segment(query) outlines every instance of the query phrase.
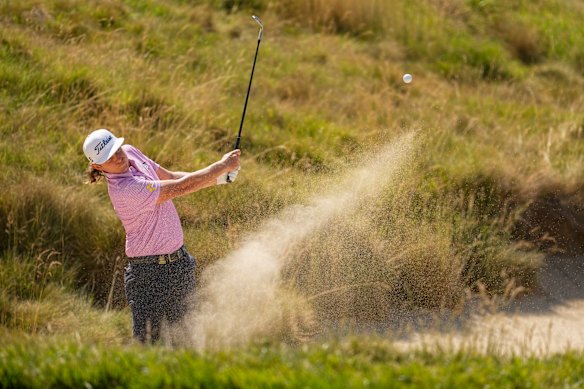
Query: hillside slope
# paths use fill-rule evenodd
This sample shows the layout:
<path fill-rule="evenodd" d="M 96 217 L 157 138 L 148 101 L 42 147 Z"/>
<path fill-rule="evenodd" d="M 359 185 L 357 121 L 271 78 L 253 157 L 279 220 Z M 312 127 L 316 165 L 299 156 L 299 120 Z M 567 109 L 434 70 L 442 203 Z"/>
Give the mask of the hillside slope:
<path fill-rule="evenodd" d="M 104 185 L 83 185 L 86 163 L 80 148 L 88 131 L 106 126 L 169 169 L 196 170 L 217 159 L 232 146 L 240 119 L 258 30 L 249 15 L 259 13 L 266 27 L 259 55 L 242 141 L 243 169 L 235 185 L 207 190 L 175 201 L 185 228 L 185 243 L 198 258 L 199 274 L 241 246 L 272 218 L 279 218 L 295 205 L 310 206 L 310 201 L 343 180 L 356 165 L 406 134 L 414 134 L 416 150 L 402 173 L 379 189 L 379 195 L 353 212 L 338 215 L 283 252 L 287 265 L 281 272 L 282 293 L 291 293 L 297 301 L 298 321 L 314 314 L 320 321 L 386 319 L 386 307 L 455 308 L 464 302 L 468 293 L 485 289 L 490 297 L 504 295 L 510 284 L 527 292 L 535 290 L 544 251 L 584 252 L 581 224 L 584 117 L 584 35 L 580 26 L 584 11 L 581 2 L 552 0 L 503 2 L 426 0 L 417 3 L 339 0 L 328 2 L 297 0 L 281 3 L 257 0 L 249 1 L 21 0 L 0 3 L 0 176 L 5 189 L 0 196 L 1 251 L 4 285 L 17 285 L 15 274 L 37 268 L 40 275 L 27 278 L 30 288 L 5 288 L 0 295 L 2 325 L 44 333 L 54 331 L 49 314 L 45 322 L 30 314 L 14 320 L 27 302 L 40 300 L 34 284 L 57 284 L 69 293 L 81 293 L 99 307 L 123 309 L 123 231 L 111 207 Z M 279 336 L 296 325 L 294 312 L 275 333 Z M 404 72 L 415 76 L 411 85 L 401 82 Z M 326 294 L 329 303 L 313 299 Z"/>

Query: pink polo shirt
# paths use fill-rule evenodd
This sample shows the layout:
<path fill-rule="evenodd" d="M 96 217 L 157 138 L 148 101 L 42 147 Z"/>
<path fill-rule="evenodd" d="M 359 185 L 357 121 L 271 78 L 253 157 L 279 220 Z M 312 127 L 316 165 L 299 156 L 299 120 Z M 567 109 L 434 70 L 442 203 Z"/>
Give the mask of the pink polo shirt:
<path fill-rule="evenodd" d="M 126 232 L 126 245 L 125 249 L 127 257 L 167 254 L 175 251 L 183 245 L 183 233 L 178 214 L 172 200 L 157 204 L 160 191 L 160 180 L 156 172 L 160 165 L 151 160 L 134 147 L 126 144 L 122 146 L 128 157 L 130 167 L 127 172 L 119 174 L 106 174 L 109 195 L 115 211 L 122 223 Z"/>

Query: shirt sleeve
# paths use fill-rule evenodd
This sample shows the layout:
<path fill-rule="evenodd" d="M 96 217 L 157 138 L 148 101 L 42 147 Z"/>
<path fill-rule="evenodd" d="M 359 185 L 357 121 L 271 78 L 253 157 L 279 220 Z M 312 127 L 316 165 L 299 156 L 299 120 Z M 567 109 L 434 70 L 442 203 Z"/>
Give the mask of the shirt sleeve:
<path fill-rule="evenodd" d="M 154 173 L 157 171 L 160 166 L 160 165 L 141 152 L 140 150 L 132 146 L 131 146 L 133 150 L 141 159 L 146 161 L 151 167 L 152 168 Z"/>
<path fill-rule="evenodd" d="M 124 189 L 124 196 L 123 201 L 125 206 L 137 209 L 149 210 L 155 207 L 160 193 L 160 181 L 146 180 L 142 178 L 135 178 L 127 183 Z"/>

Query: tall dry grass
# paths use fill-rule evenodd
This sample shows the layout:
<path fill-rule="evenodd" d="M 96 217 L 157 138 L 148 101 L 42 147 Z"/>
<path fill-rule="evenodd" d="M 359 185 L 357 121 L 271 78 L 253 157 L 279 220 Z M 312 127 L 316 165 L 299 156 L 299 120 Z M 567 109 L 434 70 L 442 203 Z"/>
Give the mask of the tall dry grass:
<path fill-rule="evenodd" d="M 114 274 L 119 274 L 124 263 L 123 259 L 124 237 L 121 227 L 113 212 L 95 199 L 88 198 L 84 190 L 64 188 L 51 181 L 25 175 L 20 177 L 20 182 L 6 183 L 7 193 L 0 201 L 0 225 L 4 226 L 0 247 L 3 255 L 21 258 L 27 262 L 30 258 L 51 258 L 48 265 L 45 259 L 40 262 L 45 272 L 55 264 L 57 270 L 62 266 L 66 274 L 75 280 L 68 285 L 84 288 L 89 291 L 100 301 L 105 302 L 114 279 Z M 30 287 L 35 284 L 36 280 L 24 281 L 24 287 Z M 121 299 L 118 280 L 117 300 Z"/>
<path fill-rule="evenodd" d="M 472 191 L 467 194 L 458 193 L 438 198 L 422 198 L 406 185 L 399 190 L 388 190 L 379 201 L 360 208 L 358 212 L 336 218 L 315 234 L 307 238 L 289 257 L 284 273 L 284 282 L 296 288 L 310 302 L 317 322 L 325 327 L 334 323 L 384 330 L 394 330 L 403 325 L 401 313 L 410 309 L 430 312 L 449 311 L 455 316 L 468 303 L 467 299 L 475 292 L 509 299 L 514 293 L 530 291 L 536 286 L 536 272 L 541 263 L 542 255 L 533 249 L 526 250 L 512 244 L 512 230 L 518 215 L 516 210 L 497 220 L 484 211 L 491 206 L 497 206 L 503 197 L 489 198 L 476 196 Z M 490 205 L 478 203 L 488 201 Z"/>
<path fill-rule="evenodd" d="M 379 305 L 408 304 L 434 309 L 456 305 L 466 288 L 478 288 L 481 282 L 491 293 L 504 293 L 512 279 L 529 288 L 538 256 L 520 251 L 508 237 L 515 220 L 506 207 L 508 199 L 492 186 L 522 194 L 519 210 L 548 182 L 559 182 L 555 189 L 575 192 L 581 183 L 582 73 L 573 64 L 579 57 L 580 38 L 578 11 L 571 2 L 521 2 L 509 8 L 504 3 L 448 1 L 407 2 L 294 0 L 284 3 L 234 1 L 229 14 L 212 7 L 177 1 L 88 3 L 80 0 L 52 2 L 28 1 L 1 3 L 0 82 L 5 93 L 0 95 L 0 155 L 8 191 L 0 197 L 0 222 L 5 228 L 0 245 L 3 251 L 28 261 L 50 253 L 77 285 L 83 285 L 95 299 L 106 305 L 113 284 L 123 304 L 117 259 L 123 250 L 123 234 L 102 186 L 79 189 L 86 162 L 80 152 L 83 139 L 91 129 L 107 126 L 166 167 L 190 171 L 214 161 L 230 148 L 239 123 L 257 32 L 245 6 L 260 8 L 266 26 L 244 132 L 244 168 L 236 186 L 207 191 L 176 201 L 184 223 L 187 242 L 205 268 L 237 247 L 244 237 L 288 205 L 304 202 L 320 185 L 351 166 L 358 157 L 395 138 L 403 129 L 420 128 L 426 141 L 418 156 L 419 170 L 398 195 L 381 196 L 377 207 L 354 219 L 338 219 L 339 223 L 307 240 L 285 273 L 294 301 L 286 316 L 310 300 L 325 317 L 388 317 Z M 414 73 L 414 83 L 405 86 L 400 80 L 404 72 Z M 321 283 L 305 269 L 321 271 L 328 277 Z M 494 184 L 485 188 L 484 177 L 494 178 Z M 327 313 L 327 299 L 337 308 Z M 299 297 L 297 283 L 308 292 Z"/>
<path fill-rule="evenodd" d="M 354 0 L 294 0 L 274 5 L 275 9 L 287 20 L 291 20 L 318 30 L 331 33 L 348 33 L 363 37 L 372 36 L 386 29 L 385 21 L 388 14 L 388 8 L 386 2 L 379 0 L 358 1 Z"/>

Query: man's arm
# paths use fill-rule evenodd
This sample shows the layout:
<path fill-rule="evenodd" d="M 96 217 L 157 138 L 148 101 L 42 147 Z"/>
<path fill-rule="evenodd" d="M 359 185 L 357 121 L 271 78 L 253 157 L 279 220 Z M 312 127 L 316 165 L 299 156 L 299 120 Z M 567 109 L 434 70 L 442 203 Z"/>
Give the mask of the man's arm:
<path fill-rule="evenodd" d="M 218 177 L 225 173 L 235 170 L 239 167 L 239 162 L 240 150 L 235 150 L 225 154 L 221 160 L 212 164 L 205 168 L 191 173 L 177 172 L 171 172 L 161 167 L 157 170 L 160 180 L 160 192 L 157 203 L 161 203 L 168 200 L 184 195 L 192 193 L 204 188 L 215 185 Z M 170 177 L 165 179 L 164 177 Z"/>
<path fill-rule="evenodd" d="M 170 180 L 179 179 L 183 177 L 188 174 L 190 173 L 186 172 L 182 172 L 170 171 L 161 166 L 159 166 L 159 167 L 156 172 L 156 173 L 160 180 Z"/>

